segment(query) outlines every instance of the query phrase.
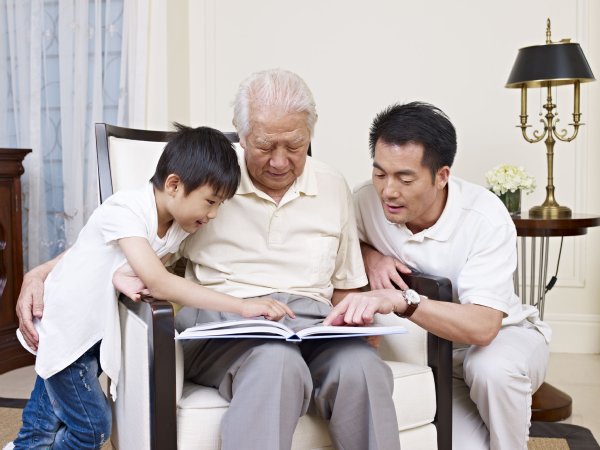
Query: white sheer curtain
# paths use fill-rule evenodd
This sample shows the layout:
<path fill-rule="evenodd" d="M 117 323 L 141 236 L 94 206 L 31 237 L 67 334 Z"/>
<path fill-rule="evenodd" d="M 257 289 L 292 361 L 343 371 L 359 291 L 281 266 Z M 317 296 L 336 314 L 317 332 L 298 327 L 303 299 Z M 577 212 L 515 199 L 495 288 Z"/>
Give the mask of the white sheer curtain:
<path fill-rule="evenodd" d="M 0 0 L 0 138 L 0 147 L 32 148 L 33 152 L 25 158 L 25 173 L 22 178 L 24 197 L 23 211 L 25 218 L 24 242 L 26 267 L 32 267 L 49 259 L 71 245 L 85 222 L 97 205 L 97 174 L 93 123 L 106 122 L 127 126 L 144 127 L 149 0 Z"/>

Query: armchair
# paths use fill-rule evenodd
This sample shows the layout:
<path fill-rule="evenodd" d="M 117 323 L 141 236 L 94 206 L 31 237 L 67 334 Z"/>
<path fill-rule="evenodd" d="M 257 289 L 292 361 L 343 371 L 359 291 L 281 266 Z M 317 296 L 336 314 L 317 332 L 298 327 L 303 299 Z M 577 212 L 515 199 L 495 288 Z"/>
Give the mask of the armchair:
<path fill-rule="evenodd" d="M 113 413 L 113 447 L 126 450 L 131 448 L 164 450 L 187 449 L 218 449 L 220 445 L 219 431 L 221 418 L 229 405 L 216 390 L 184 381 L 181 345 L 174 340 L 174 313 L 170 302 L 148 299 L 136 304 L 122 295 L 119 301 L 123 358 L 116 402 L 112 403 Z M 452 346 L 450 342 L 429 334 L 408 320 L 388 315 L 377 318 L 383 323 L 401 323 L 410 329 L 407 335 L 383 337 L 380 349 L 382 356 L 391 366 L 395 381 L 395 400 L 402 450 L 423 449 L 451 450 L 452 414 Z M 139 186 L 151 176 L 169 133 L 165 132 L 129 129 L 96 123 L 96 138 L 101 202 L 118 189 Z M 293 449 L 332 449 L 326 422 L 313 416 L 303 416 L 294 435 Z M 407 284 L 429 298 L 452 301 L 452 290 L 448 279 L 414 274 L 406 279 Z M 225 133 L 232 142 L 237 142 L 237 134 Z"/>

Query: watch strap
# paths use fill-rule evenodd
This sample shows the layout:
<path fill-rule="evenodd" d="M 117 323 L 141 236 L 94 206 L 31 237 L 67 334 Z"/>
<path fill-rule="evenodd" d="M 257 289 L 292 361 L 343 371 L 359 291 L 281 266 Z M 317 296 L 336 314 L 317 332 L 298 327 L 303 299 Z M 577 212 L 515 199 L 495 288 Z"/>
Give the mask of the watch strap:
<path fill-rule="evenodd" d="M 402 295 L 407 304 L 407 307 L 404 312 L 400 313 L 394 310 L 394 315 L 395 313 L 398 317 L 405 318 L 410 318 L 419 306 L 421 297 L 423 297 L 419 295 L 418 301 L 414 302 L 414 303 L 408 300 L 406 291 L 402 291 Z M 418 295 L 416 292 L 411 290 L 411 294 L 415 294 Z"/>
<path fill-rule="evenodd" d="M 398 317 L 405 318 L 410 318 L 416 310 L 418 308 L 419 304 L 417 303 L 413 304 L 409 303 L 407 303 L 407 307 L 405 311 L 403 313 L 399 313 L 395 312 L 395 313 Z"/>

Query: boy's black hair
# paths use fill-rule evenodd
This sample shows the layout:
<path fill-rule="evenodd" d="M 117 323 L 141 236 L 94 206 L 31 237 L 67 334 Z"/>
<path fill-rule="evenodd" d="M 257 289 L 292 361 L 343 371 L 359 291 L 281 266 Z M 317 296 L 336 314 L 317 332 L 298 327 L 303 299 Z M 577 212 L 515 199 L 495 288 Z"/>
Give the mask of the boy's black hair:
<path fill-rule="evenodd" d="M 445 166 L 452 167 L 457 148 L 456 130 L 445 113 L 433 105 L 423 102 L 412 102 L 405 104 L 395 104 L 385 109 L 375 117 L 370 129 L 369 142 L 371 157 L 374 158 L 376 145 L 379 140 L 391 145 L 404 145 L 408 143 L 420 144 L 425 148 L 421 164 L 429 168 L 434 179 L 438 170 Z"/>
<path fill-rule="evenodd" d="M 236 153 L 232 144 L 223 133 L 212 128 L 206 127 L 191 128 L 174 122 L 176 131 L 171 137 L 159 159 L 155 172 L 150 180 L 156 188 L 162 191 L 167 177 L 171 174 L 177 175 L 182 181 L 185 195 L 206 184 L 210 185 L 217 195 L 221 195 L 226 198 L 231 198 L 235 193 L 240 181 L 240 169 Z"/>

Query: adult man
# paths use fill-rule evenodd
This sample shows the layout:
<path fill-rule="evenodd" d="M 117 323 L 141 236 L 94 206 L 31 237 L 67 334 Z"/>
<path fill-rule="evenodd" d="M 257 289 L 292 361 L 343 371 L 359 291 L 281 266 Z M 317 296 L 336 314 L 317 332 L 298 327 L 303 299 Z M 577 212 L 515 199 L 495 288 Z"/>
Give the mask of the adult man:
<path fill-rule="evenodd" d="M 456 131 L 444 113 L 432 105 L 417 102 L 391 106 L 376 117 L 370 130 L 370 144 L 373 167 L 372 180 L 355 189 L 356 214 L 363 257 L 373 292 L 349 295 L 335 307 L 326 322 L 362 323 L 371 321 L 375 312 L 388 313 L 392 311 L 411 320 L 431 332 L 457 343 L 454 355 L 455 374 L 453 412 L 453 448 L 463 450 L 500 449 L 509 450 L 526 449 L 531 409 L 531 396 L 543 381 L 548 359 L 549 327 L 540 321 L 537 309 L 522 304 L 514 292 L 512 276 L 516 265 L 516 233 L 512 220 L 498 198 L 485 189 L 449 175 L 456 150 Z M 410 290 L 403 292 L 394 289 L 394 284 L 406 290 L 400 274 L 413 271 L 448 277 L 452 281 L 455 303 L 435 302 Z"/>
<path fill-rule="evenodd" d="M 312 94 L 301 78 L 287 71 L 273 70 L 253 74 L 240 85 L 234 108 L 234 124 L 239 134 L 242 150 L 238 155 L 243 178 L 236 195 L 221 207 L 219 215 L 182 246 L 181 252 L 189 261 L 185 276 L 218 291 L 243 298 L 267 296 L 285 303 L 294 311 L 296 318 L 285 323 L 295 329 L 322 321 L 331 310 L 331 305 L 367 282 L 357 235 L 351 194 L 342 176 L 331 168 L 306 156 L 317 117 Z M 393 450 L 399 448 L 398 426 L 392 399 L 393 380 L 390 369 L 365 340 L 349 338 L 341 340 L 317 340 L 300 344 L 260 339 L 219 339 L 184 342 L 185 377 L 200 384 L 216 387 L 231 404 L 221 424 L 222 449 L 289 449 L 298 419 L 309 409 L 329 421 L 330 434 L 336 448 L 361 450 L 370 449 Z M 213 314 L 207 311 L 183 308 L 176 317 L 178 330 L 201 322 L 234 318 L 231 314 Z"/>

